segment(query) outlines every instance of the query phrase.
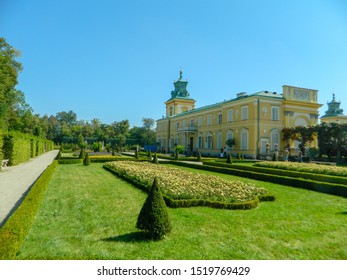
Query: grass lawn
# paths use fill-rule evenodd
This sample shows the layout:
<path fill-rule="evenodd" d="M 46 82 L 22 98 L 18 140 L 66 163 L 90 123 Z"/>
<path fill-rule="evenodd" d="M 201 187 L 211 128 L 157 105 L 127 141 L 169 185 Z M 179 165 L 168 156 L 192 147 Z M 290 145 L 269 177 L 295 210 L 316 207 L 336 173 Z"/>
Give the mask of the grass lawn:
<path fill-rule="evenodd" d="M 231 259 L 347 259 L 347 200 L 340 197 L 243 178 L 237 179 L 255 183 L 260 187 L 265 187 L 276 195 L 277 200 L 273 202 L 262 202 L 258 208 L 250 210 L 225 210 L 203 207 L 168 209 L 174 230 L 162 241 L 145 241 L 144 235 L 135 228 L 137 217 L 143 203 L 146 198 L 146 194 L 116 177 L 102 168 L 102 164 L 95 163 L 87 167 L 81 164 L 69 165 L 59 165 L 49 184 L 46 195 L 32 227 L 17 256 L 17 259 Z M 229 175 L 215 174 L 227 179 L 236 178 Z M 206 172 L 190 169 L 191 171 L 204 173 Z"/>

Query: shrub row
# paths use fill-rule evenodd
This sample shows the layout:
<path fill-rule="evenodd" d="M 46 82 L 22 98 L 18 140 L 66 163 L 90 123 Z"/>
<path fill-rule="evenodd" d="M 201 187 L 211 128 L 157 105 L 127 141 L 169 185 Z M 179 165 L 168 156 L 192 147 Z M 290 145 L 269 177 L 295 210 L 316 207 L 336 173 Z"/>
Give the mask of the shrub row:
<path fill-rule="evenodd" d="M 15 165 L 28 161 L 29 159 L 40 155 L 47 151 L 53 150 L 54 146 L 52 141 L 41 138 L 34 136 L 17 132 L 10 132 L 3 135 L 2 140 L 3 143 L 0 143 L 2 148 L 3 154 L 3 158 L 9 159 L 8 166 Z"/>
<path fill-rule="evenodd" d="M 1 130 L 0 131 L 0 172 L 2 168 L 3 153 L 2 151 L 3 143 L 3 134 Z"/>
<path fill-rule="evenodd" d="M 149 161 L 147 157 L 147 159 L 140 159 L 116 157 L 111 157 L 113 156 L 101 158 L 90 156 L 90 159 L 91 163 L 103 163 L 113 161 Z M 63 157 L 59 159 L 57 159 L 59 164 L 75 164 L 82 163 L 84 159 L 80 159 L 75 157 Z"/>
<path fill-rule="evenodd" d="M 205 165 L 216 166 L 226 168 L 230 168 L 242 170 L 252 171 L 262 173 L 272 174 L 282 176 L 301 178 L 315 181 L 332 183 L 335 184 L 342 184 L 347 185 L 347 178 L 345 177 L 330 175 L 324 174 L 310 173 L 291 170 L 280 169 L 276 168 L 269 168 L 256 166 L 238 165 L 232 165 L 225 163 L 220 163 L 206 162 Z"/>
<path fill-rule="evenodd" d="M 75 158 L 62 158 L 57 160 L 59 164 L 75 164 L 82 163 L 83 161 L 83 159 Z"/>
<path fill-rule="evenodd" d="M 204 199 L 174 199 L 166 195 L 162 195 L 167 205 L 168 206 L 174 208 L 185 207 L 206 206 L 214 208 L 227 209 L 243 209 L 243 210 L 247 209 L 251 209 L 256 207 L 259 205 L 259 201 L 270 201 L 275 200 L 274 196 L 268 195 L 270 196 L 266 196 L 256 197 L 251 201 L 236 203 L 231 203 L 216 201 L 212 201 Z M 118 172 L 110 167 L 103 165 L 104 169 L 105 169 L 126 181 L 130 183 L 136 187 L 146 192 L 148 192 L 151 186 L 133 177 L 128 175 L 123 172 Z"/>
<path fill-rule="evenodd" d="M 170 161 L 164 163 L 167 163 L 198 169 L 214 172 L 222 173 L 227 174 L 244 177 L 252 179 L 274 183 L 293 187 L 306 189 L 339 196 L 347 197 L 347 186 L 342 184 L 337 184 L 325 182 L 321 182 L 308 179 L 291 177 L 289 176 L 283 176 L 272 174 L 266 173 L 262 173 L 241 169 L 237 169 L 233 167 L 221 167 L 204 164 L 205 165 L 194 165 L 187 163 L 173 161 L 169 162 Z"/>
<path fill-rule="evenodd" d="M 38 210 L 51 177 L 54 172 L 57 163 L 55 160 L 41 175 L 29 191 L 25 198 L 21 204 L 18 208 L 10 217 L 0 230 L 0 259 L 5 260 L 14 259 L 17 253 L 20 248 L 21 244 L 31 227 L 36 214 Z"/>

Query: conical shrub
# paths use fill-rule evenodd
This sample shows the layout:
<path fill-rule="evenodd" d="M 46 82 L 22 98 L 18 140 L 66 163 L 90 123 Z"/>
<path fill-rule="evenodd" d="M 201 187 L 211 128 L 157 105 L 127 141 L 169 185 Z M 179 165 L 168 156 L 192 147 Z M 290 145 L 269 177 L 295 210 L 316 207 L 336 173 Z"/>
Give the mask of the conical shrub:
<path fill-rule="evenodd" d="M 84 159 L 86 155 L 85 149 L 83 148 L 81 148 L 79 156 L 80 159 Z"/>
<path fill-rule="evenodd" d="M 197 159 L 198 162 L 201 162 L 202 160 L 201 154 L 202 153 L 198 152 Z"/>
<path fill-rule="evenodd" d="M 87 152 L 83 161 L 83 164 L 86 166 L 90 165 L 91 161 L 90 160 L 89 155 Z"/>
<path fill-rule="evenodd" d="M 158 157 L 157 158 L 157 153 L 155 153 L 153 158 L 152 162 L 156 164 L 159 164 Z"/>
<path fill-rule="evenodd" d="M 230 154 L 228 154 L 227 159 L 227 163 L 231 164 L 232 163 L 232 159 Z"/>
<path fill-rule="evenodd" d="M 160 189 L 158 185 L 157 178 L 155 178 L 147 198 L 139 214 L 136 226 L 138 229 L 146 231 L 149 235 L 151 239 L 155 240 L 159 240 L 163 238 L 167 234 L 171 231 L 172 228 L 165 202 L 162 196 Z"/>

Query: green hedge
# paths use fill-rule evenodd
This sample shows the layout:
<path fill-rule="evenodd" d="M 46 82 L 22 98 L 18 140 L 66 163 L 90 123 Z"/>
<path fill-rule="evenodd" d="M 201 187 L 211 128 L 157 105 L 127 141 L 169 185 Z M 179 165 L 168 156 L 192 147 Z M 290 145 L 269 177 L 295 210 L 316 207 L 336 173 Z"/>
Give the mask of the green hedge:
<path fill-rule="evenodd" d="M 221 167 L 209 165 L 196 165 L 180 162 L 172 161 L 170 162 L 164 162 L 166 163 L 198 169 L 226 174 L 244 177 L 257 180 L 263 181 L 300 188 L 316 191 L 324 193 L 331 194 L 344 197 L 347 197 L 347 186 L 342 184 L 337 184 L 325 182 L 321 182 L 308 179 L 291 177 L 287 176 L 283 176 L 272 174 L 266 173 L 262 173 L 240 169 L 233 168 L 229 167 Z"/>
<path fill-rule="evenodd" d="M 54 146 L 52 141 L 44 139 L 34 136 L 28 134 L 24 134 L 19 132 L 9 132 L 3 136 L 3 151 L 5 159 L 9 159 L 8 165 L 10 166 L 25 162 L 34 157 L 42 154 L 46 151 L 52 150 Z"/>
<path fill-rule="evenodd" d="M 3 142 L 3 133 L 4 132 L 0 131 L 0 172 L 2 168 L 3 150 L 2 152 Z"/>
<path fill-rule="evenodd" d="M 10 166 L 15 165 L 28 161 L 31 157 L 31 143 L 30 136 L 17 132 L 10 132 L 4 136 L 4 143 L 3 150 L 5 159 L 9 159 L 9 161 L 8 165 Z"/>
<path fill-rule="evenodd" d="M 51 177 L 57 165 L 57 161 L 54 161 L 42 174 L 37 180 L 30 190 L 21 204 L 18 208 L 10 217 L 0 230 L 0 260 L 6 260 L 15 259 L 17 253 L 20 248 L 21 244 L 31 227 L 42 200 L 44 196 L 45 191 L 47 187 Z"/>
<path fill-rule="evenodd" d="M 347 185 L 347 178 L 345 177 L 330 175 L 324 174 L 310 173 L 291 170 L 280 169 L 261 167 L 256 166 L 238 165 L 232 165 L 225 163 L 218 163 L 206 162 L 205 165 L 237 169 L 251 171 L 261 173 L 272 174 L 282 176 L 301 178 L 315 181 L 326 182 L 336 184 L 342 184 Z"/>
<path fill-rule="evenodd" d="M 75 164 L 82 163 L 83 161 L 83 159 L 75 158 L 60 158 L 62 159 L 58 159 L 58 163 L 61 164 Z"/>
<path fill-rule="evenodd" d="M 173 199 L 169 196 L 163 195 L 163 197 L 168 207 L 176 208 L 183 207 L 208 206 L 208 207 L 224 209 L 234 209 L 232 210 L 241 209 L 243 210 L 255 208 L 259 205 L 259 201 L 272 201 L 276 199 L 273 195 L 256 197 L 253 200 L 240 203 L 230 203 L 200 199 Z M 143 191 L 148 192 L 151 186 L 139 180 L 124 173 L 120 173 L 115 171 L 115 170 L 104 165 L 104 169 L 105 169 L 126 181 L 132 184 Z"/>

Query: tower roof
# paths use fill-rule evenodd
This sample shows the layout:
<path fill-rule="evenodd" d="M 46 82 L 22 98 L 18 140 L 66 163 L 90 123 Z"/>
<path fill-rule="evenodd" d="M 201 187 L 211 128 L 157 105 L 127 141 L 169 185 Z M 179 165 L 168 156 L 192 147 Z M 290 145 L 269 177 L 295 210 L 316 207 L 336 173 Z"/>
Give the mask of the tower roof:
<path fill-rule="evenodd" d="M 183 81 L 182 76 L 183 73 L 181 69 L 180 71 L 180 75 L 178 80 L 173 82 L 174 86 L 174 90 L 172 91 L 171 92 L 171 98 L 167 101 L 171 100 L 176 99 L 189 99 L 191 100 L 189 92 L 187 90 L 188 81 Z"/>
<path fill-rule="evenodd" d="M 340 109 L 340 105 L 341 103 L 336 101 L 335 95 L 333 92 L 333 98 L 331 102 L 327 102 L 328 108 L 327 112 L 326 110 L 324 117 L 323 115 L 322 118 L 328 117 L 343 116 L 343 109 Z"/>

